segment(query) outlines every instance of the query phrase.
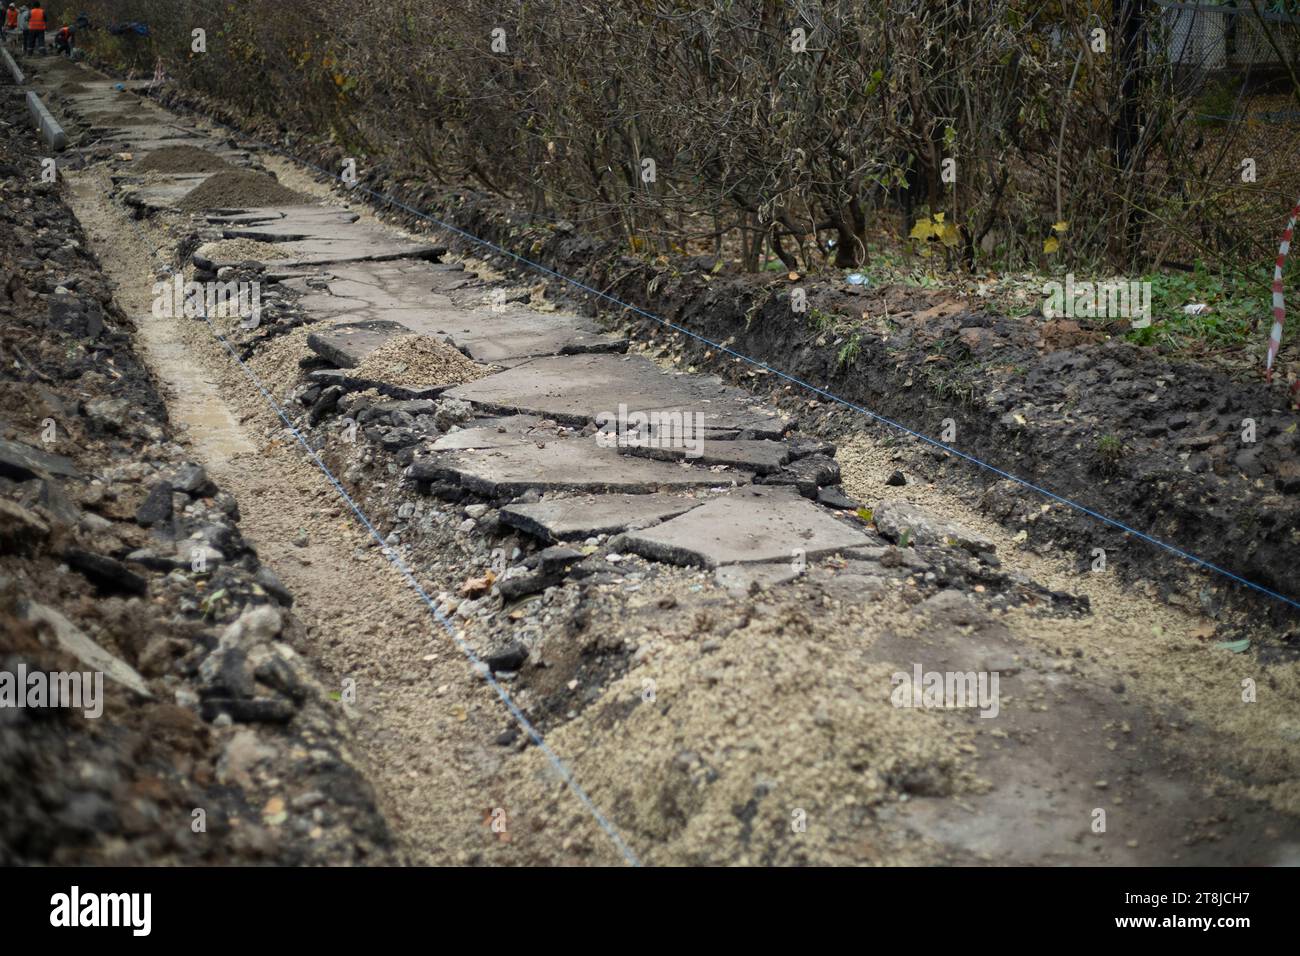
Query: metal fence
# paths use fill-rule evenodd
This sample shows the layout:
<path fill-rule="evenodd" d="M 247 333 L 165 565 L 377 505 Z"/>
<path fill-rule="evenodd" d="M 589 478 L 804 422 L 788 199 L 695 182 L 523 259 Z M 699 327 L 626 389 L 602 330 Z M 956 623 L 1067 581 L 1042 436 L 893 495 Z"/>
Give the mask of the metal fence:
<path fill-rule="evenodd" d="M 1261 72 L 1284 71 L 1288 61 L 1294 63 L 1300 47 L 1300 17 L 1274 9 L 1264 0 L 1260 0 L 1257 13 L 1248 0 L 1241 0 L 1240 4 L 1160 2 L 1160 37 L 1152 41 L 1163 44 L 1171 62 L 1177 67 L 1204 72 L 1251 70 Z"/>

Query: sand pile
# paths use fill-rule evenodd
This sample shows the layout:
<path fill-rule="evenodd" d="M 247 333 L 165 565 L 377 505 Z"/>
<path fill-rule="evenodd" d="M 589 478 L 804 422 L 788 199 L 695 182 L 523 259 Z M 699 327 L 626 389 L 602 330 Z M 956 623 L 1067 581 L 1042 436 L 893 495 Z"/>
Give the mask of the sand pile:
<path fill-rule="evenodd" d="M 182 210 L 199 211 L 215 208 L 248 208 L 307 204 L 313 202 L 311 198 L 282 186 L 273 178 L 265 174 L 247 170 L 231 169 L 212 176 L 186 195 L 179 205 Z"/>
<path fill-rule="evenodd" d="M 271 394 L 279 400 L 286 400 L 302 376 L 301 360 L 313 354 L 307 344 L 307 338 L 311 330 L 306 326 L 301 326 L 268 341 L 254 356 L 249 363 L 259 379 Z"/>
<path fill-rule="evenodd" d="M 412 334 L 395 338 L 371 352 L 351 374 L 358 378 L 377 381 L 414 390 L 462 384 L 480 379 L 490 373 L 490 369 L 471 360 L 451 346 L 430 336 Z"/>
<path fill-rule="evenodd" d="M 201 257 L 216 262 L 224 262 L 233 261 L 242 262 L 251 260 L 260 262 L 288 258 L 289 253 L 278 244 L 243 238 L 221 240 L 204 244 L 196 251 Z"/>
<path fill-rule="evenodd" d="M 140 172 L 185 173 L 219 172 L 232 169 L 230 165 L 218 156 L 194 146 L 182 145 L 166 147 L 150 153 L 136 164 L 135 169 Z"/>

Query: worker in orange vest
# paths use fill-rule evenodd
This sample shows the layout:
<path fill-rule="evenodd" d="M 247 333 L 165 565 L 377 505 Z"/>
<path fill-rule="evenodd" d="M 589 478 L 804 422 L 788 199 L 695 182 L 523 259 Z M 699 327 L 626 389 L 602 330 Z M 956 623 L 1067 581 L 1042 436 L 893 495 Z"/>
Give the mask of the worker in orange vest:
<path fill-rule="evenodd" d="M 41 55 L 45 55 L 46 49 L 45 35 L 47 27 L 45 12 L 41 4 L 40 0 L 36 0 L 33 4 L 29 14 L 28 28 L 31 39 L 31 53 L 39 48 Z"/>
<path fill-rule="evenodd" d="M 0 36 L 3 36 L 18 29 L 18 12 L 16 7 L 13 3 L 9 3 L 6 11 L 2 29 L 0 29 Z"/>

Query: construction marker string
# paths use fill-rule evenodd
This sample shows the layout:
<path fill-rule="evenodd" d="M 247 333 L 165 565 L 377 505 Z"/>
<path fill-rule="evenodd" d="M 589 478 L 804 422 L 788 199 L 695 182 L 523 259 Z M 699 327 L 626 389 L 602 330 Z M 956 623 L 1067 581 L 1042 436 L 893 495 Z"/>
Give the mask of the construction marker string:
<path fill-rule="evenodd" d="M 699 334 L 503 247 L 410 206 L 402 201 L 360 185 L 349 184 L 341 174 L 335 174 L 278 147 L 246 136 L 242 131 L 218 120 L 213 121 L 264 149 L 268 149 L 311 169 L 328 179 L 339 181 L 352 191 L 358 191 L 478 245 L 503 255 L 536 271 L 562 281 L 580 290 L 693 339 L 711 348 L 775 375 L 820 397 L 854 411 L 971 463 L 978 467 L 1143 541 L 1189 562 L 1299 610 L 1300 601 L 1261 585 L 1189 552 L 995 466 L 983 460 L 838 396 L 826 390 Z"/>
<path fill-rule="evenodd" d="M 563 781 L 610 839 L 626 863 L 632 866 L 641 866 L 638 857 L 577 781 L 571 769 L 547 743 L 539 730 L 530 722 L 509 693 L 495 678 L 490 669 L 456 631 L 455 627 L 425 590 L 407 564 L 393 548 L 388 547 L 379 531 L 292 422 L 285 411 L 264 386 L 256 374 L 238 354 L 205 313 L 204 318 L 213 336 L 235 361 L 272 410 L 306 452 L 370 535 L 380 545 L 381 553 L 402 575 L 468 661 L 475 672 L 486 681 L 518 724 L 542 752 Z M 144 246 L 149 249 L 150 244 L 138 224 L 130 220 Z M 157 248 L 151 254 L 162 258 Z"/>

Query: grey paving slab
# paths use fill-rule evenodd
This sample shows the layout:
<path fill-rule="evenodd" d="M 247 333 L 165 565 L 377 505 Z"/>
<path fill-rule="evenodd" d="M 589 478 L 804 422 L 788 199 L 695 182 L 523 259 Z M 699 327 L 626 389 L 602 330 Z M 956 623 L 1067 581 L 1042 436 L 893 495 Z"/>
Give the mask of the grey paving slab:
<path fill-rule="evenodd" d="M 778 437 L 790 427 L 790 421 L 736 387 L 727 386 L 713 376 L 679 375 L 663 372 L 649 359 L 635 355 L 590 354 L 537 358 L 492 376 L 454 388 L 447 394 L 491 411 L 538 414 L 567 423 L 593 423 L 597 416 L 618 416 L 621 405 L 630 412 L 697 414 L 705 431 L 752 431 L 758 437 Z"/>
<path fill-rule="evenodd" d="M 431 445 L 433 451 L 442 451 L 499 448 L 531 442 L 553 440 L 560 437 L 555 424 L 543 425 L 544 420 L 536 416 L 519 415 L 488 419 L 479 419 L 472 422 L 471 426 L 448 432 Z"/>
<path fill-rule="evenodd" d="M 203 218 L 210 224 L 224 227 L 228 225 L 238 226 L 265 225 L 270 226 L 281 224 L 291 213 L 301 222 L 317 219 L 322 222 L 355 221 L 359 219 L 358 214 L 344 208 L 324 205 L 305 205 L 261 207 L 249 210 L 224 211 L 206 211 Z"/>
<path fill-rule="evenodd" d="M 487 309 L 465 310 L 449 309 L 426 317 L 421 323 L 430 329 L 430 334 L 437 334 L 469 353 L 476 361 L 507 366 L 518 364 L 535 357 L 597 353 L 617 353 L 626 351 L 627 340 L 601 333 L 580 317 L 527 311 L 495 312 Z"/>
<path fill-rule="evenodd" d="M 447 251 L 444 246 L 396 238 L 387 230 L 379 226 L 357 221 L 345 210 L 305 203 L 300 206 L 274 207 L 282 214 L 258 224 L 253 223 L 222 228 L 225 235 L 278 243 L 286 258 L 274 261 L 275 270 L 282 273 L 313 266 L 358 262 L 404 259 L 436 259 Z M 233 260 L 211 260 L 215 268 L 238 264 Z M 320 208 L 328 209 L 328 213 L 322 214 Z"/>
<path fill-rule="evenodd" d="M 688 461 L 694 464 L 707 466 L 720 465 L 742 469 L 759 474 L 769 474 L 777 471 L 790 460 L 790 449 L 784 443 L 767 439 L 743 440 L 722 440 L 705 438 L 697 448 L 673 447 L 655 447 L 651 445 L 630 444 L 620 448 L 627 454 L 669 461 Z"/>
<path fill-rule="evenodd" d="M 614 534 L 630 528 L 643 528 L 682 514 L 702 504 L 705 499 L 663 494 L 637 495 L 587 495 L 552 499 L 533 503 L 511 504 L 501 509 L 500 516 L 503 522 L 548 542 L 582 539 L 601 534 Z"/>
<path fill-rule="evenodd" d="M 450 342 L 480 362 L 508 366 L 533 357 L 591 352 L 624 352 L 627 340 L 601 333 L 591 321 L 578 316 L 522 310 L 496 311 L 488 308 L 466 309 L 438 290 L 447 277 L 464 271 L 441 263 L 402 261 L 369 262 L 337 267 L 318 277 L 299 276 L 287 278 L 284 284 L 302 293 L 298 304 L 318 317 L 345 316 L 354 319 L 384 319 L 401 322 L 413 331 Z M 278 223 L 266 229 L 225 230 L 227 235 L 237 234 L 252 237 L 292 233 L 292 224 Z M 281 266 L 272 261 L 267 278 L 275 278 Z"/>
<path fill-rule="evenodd" d="M 620 455 L 616 449 L 599 447 L 591 436 L 535 443 L 524 443 L 484 450 L 435 452 L 408 467 L 407 476 L 418 481 L 454 483 L 484 497 L 515 497 L 530 490 L 630 494 L 647 494 L 660 491 L 723 487 L 745 480 L 739 474 L 720 475 L 701 469 Z"/>
<path fill-rule="evenodd" d="M 223 238 L 246 238 L 269 242 L 279 242 L 310 239 L 346 239 L 356 234 L 348 228 L 359 221 L 359 215 L 351 210 L 328 206 L 300 205 L 302 206 L 273 207 L 274 215 L 245 214 L 241 216 L 207 217 L 210 222 L 221 225 Z"/>
<path fill-rule="evenodd" d="M 767 562 L 792 562 L 802 554 L 805 560 L 871 543 L 866 534 L 833 517 L 825 510 L 784 487 L 747 486 L 718 497 L 691 512 L 650 529 L 628 533 L 626 548 L 649 558 L 677 564 L 715 568 L 722 565 Z"/>
<path fill-rule="evenodd" d="M 736 597 L 743 597 L 790 582 L 799 576 L 800 572 L 794 569 L 792 562 L 776 563 L 735 564 L 719 566 L 715 572 L 715 582 Z"/>
<path fill-rule="evenodd" d="M 212 174 L 203 174 L 180 174 L 149 182 L 138 181 L 134 182 L 124 178 L 122 182 L 122 198 L 125 203 L 134 207 L 152 211 L 175 209 L 178 203 L 193 189 L 199 185 Z"/>
<path fill-rule="evenodd" d="M 396 322 L 378 321 L 365 321 L 353 323 L 340 323 L 321 330 L 309 333 L 307 343 L 312 350 L 341 368 L 355 368 L 374 350 L 397 336 L 409 334 L 409 330 Z"/>
<path fill-rule="evenodd" d="M 329 264 L 364 261 L 379 261 L 408 258 L 421 259 L 435 259 L 447 251 L 444 246 L 388 239 L 378 234 L 359 233 L 350 239 L 340 240 L 324 240 L 312 239 L 282 243 L 287 256 L 274 262 L 276 273 L 267 277 L 289 276 L 309 267 Z M 237 264 L 233 261 L 217 262 L 218 267 Z"/>

